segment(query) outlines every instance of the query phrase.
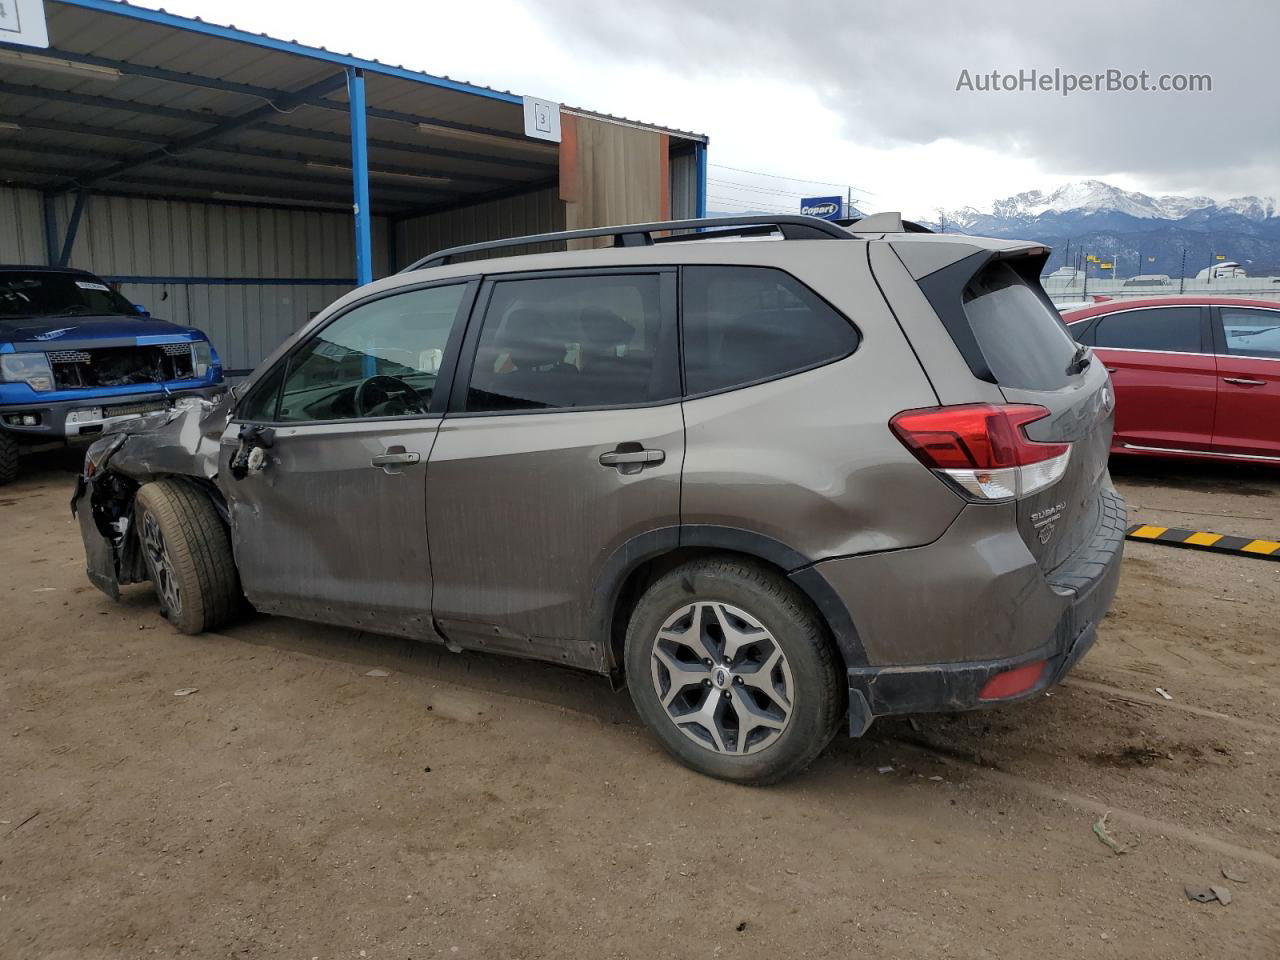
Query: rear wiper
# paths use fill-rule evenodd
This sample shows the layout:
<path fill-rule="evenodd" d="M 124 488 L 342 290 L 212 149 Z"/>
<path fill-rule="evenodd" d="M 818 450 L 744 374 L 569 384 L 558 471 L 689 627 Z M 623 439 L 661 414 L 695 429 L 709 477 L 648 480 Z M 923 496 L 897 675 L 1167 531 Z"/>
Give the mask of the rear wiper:
<path fill-rule="evenodd" d="M 1082 343 L 1077 346 L 1071 361 L 1066 370 L 1068 375 L 1073 375 L 1084 372 L 1090 365 L 1092 359 L 1087 345 Z"/>

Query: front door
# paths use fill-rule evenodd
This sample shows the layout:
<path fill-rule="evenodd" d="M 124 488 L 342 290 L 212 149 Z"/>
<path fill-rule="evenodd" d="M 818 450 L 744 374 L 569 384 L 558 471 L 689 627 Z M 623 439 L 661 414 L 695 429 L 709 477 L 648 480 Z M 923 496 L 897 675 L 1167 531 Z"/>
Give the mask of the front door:
<path fill-rule="evenodd" d="M 1214 435 L 1214 451 L 1239 455 L 1280 458 L 1280 309 L 1222 305 L 1215 308 L 1215 335 L 1218 347 L 1217 367 L 1219 376 L 1218 404 Z"/>
<path fill-rule="evenodd" d="M 431 539 L 435 618 L 447 639 L 462 646 L 480 646 L 599 668 L 606 638 L 590 636 L 589 614 L 596 577 L 614 551 L 633 536 L 678 525 L 680 478 L 685 442 L 679 395 L 674 271 L 651 270 L 639 272 L 579 271 L 508 277 L 485 283 L 468 333 L 448 414 L 439 431 L 427 470 L 427 513 Z"/>
<path fill-rule="evenodd" d="M 1087 338 L 1111 374 L 1116 395 L 1114 445 L 1139 449 L 1209 450 L 1211 445 L 1218 388 L 1217 369 L 1208 338 L 1203 308 L 1195 305 L 1136 308 L 1101 315 Z"/>
<path fill-rule="evenodd" d="M 462 282 L 395 292 L 356 304 L 303 340 L 249 391 L 222 439 L 219 481 L 230 507 L 233 544 L 245 594 L 259 611 L 427 639 L 436 637 L 431 620 L 431 576 L 427 537 L 426 465 L 440 425 L 446 390 L 435 391 L 448 355 L 450 333 L 460 326 L 474 288 Z M 255 426 L 268 431 L 260 460 L 232 467 L 244 430 Z"/>

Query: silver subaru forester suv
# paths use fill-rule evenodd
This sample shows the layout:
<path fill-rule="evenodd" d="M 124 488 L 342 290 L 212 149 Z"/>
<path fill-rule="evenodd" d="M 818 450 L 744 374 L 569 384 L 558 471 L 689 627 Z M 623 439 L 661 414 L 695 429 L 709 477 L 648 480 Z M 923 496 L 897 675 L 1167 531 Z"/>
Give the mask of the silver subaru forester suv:
<path fill-rule="evenodd" d="M 843 226 L 802 216 L 666 222 L 526 237 L 445 250 L 340 299 L 280 346 L 231 397 L 216 405 L 192 401 L 125 425 L 90 447 L 75 499 L 91 581 L 116 598 L 124 583 L 151 581 L 165 616 L 185 633 L 214 629 L 250 605 L 258 611 L 590 669 L 627 685 L 638 712 L 667 750 L 695 770 L 732 780 L 765 784 L 801 770 L 820 753 L 844 720 L 860 736 L 877 716 L 970 709 L 1030 697 L 1060 679 L 1088 648 L 1117 588 L 1126 511 L 1107 474 L 1114 401 L 1106 370 L 1069 337 L 1038 281 L 1048 250 L 1034 244 L 929 233 L 889 213 Z"/>

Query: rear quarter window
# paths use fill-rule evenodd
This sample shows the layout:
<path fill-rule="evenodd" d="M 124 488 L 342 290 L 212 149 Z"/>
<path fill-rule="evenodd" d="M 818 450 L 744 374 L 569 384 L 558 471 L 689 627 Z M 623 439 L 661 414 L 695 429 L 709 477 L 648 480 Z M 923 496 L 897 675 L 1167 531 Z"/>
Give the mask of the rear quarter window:
<path fill-rule="evenodd" d="M 829 363 L 850 355 L 858 347 L 859 335 L 852 323 L 796 278 L 776 268 L 729 266 L 686 266 L 683 271 L 682 323 L 687 394 L 695 396 L 774 379 Z"/>

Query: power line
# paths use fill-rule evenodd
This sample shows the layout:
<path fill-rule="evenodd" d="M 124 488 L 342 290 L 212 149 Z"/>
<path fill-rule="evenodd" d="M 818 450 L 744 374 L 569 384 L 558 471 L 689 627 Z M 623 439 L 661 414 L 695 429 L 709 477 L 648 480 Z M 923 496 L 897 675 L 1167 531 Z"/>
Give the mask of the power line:
<path fill-rule="evenodd" d="M 864 193 L 874 196 L 874 192 L 847 184 L 813 180 L 791 176 L 748 169 L 713 163 L 709 163 L 707 167 L 711 167 L 760 176 L 762 176 L 802 183 L 832 187 L 848 188 L 860 193 Z"/>
<path fill-rule="evenodd" d="M 765 187 L 759 187 L 743 184 L 737 181 L 729 181 L 712 178 L 708 178 L 708 184 L 716 184 L 727 190 L 757 193 L 774 194 L 789 197 L 803 197 L 805 193 L 798 191 L 779 190 Z"/>

